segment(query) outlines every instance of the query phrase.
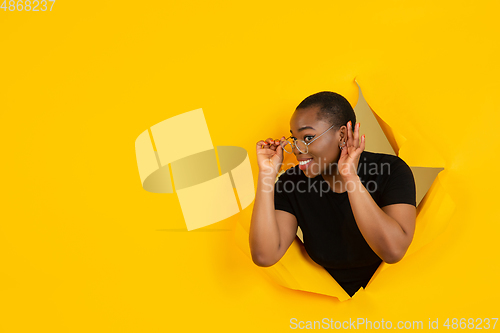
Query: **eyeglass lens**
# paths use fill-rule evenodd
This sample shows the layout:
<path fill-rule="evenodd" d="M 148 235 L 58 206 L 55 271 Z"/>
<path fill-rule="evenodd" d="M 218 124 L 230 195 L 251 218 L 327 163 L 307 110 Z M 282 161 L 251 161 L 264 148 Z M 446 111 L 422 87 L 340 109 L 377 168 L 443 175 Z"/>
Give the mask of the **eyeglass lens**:
<path fill-rule="evenodd" d="M 298 149 L 300 152 L 305 154 L 308 152 L 308 148 L 305 144 L 304 142 L 299 140 L 294 142 L 294 140 L 290 138 L 285 143 L 284 150 L 285 150 L 289 153 L 293 153 L 293 147 L 296 143 Z"/>

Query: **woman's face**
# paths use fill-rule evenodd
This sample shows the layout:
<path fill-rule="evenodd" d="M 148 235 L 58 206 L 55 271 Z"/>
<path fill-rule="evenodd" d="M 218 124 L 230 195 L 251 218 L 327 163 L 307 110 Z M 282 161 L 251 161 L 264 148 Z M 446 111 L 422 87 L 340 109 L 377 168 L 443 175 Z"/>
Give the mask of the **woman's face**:
<path fill-rule="evenodd" d="M 346 137 L 346 126 L 343 126 L 339 129 L 332 128 L 308 146 L 308 150 L 307 154 L 303 154 L 296 148 L 292 149 L 299 162 L 309 160 L 311 161 L 304 165 L 299 165 L 299 167 L 308 178 L 314 178 L 320 174 L 325 175 L 335 175 L 337 163 L 340 156 L 341 151 L 339 147 L 341 142 L 345 141 Z M 303 109 L 297 109 L 292 116 L 290 120 L 291 136 L 297 139 L 308 143 L 330 128 L 331 124 L 321 120 L 317 120 L 317 114 L 320 108 L 316 106 Z"/>

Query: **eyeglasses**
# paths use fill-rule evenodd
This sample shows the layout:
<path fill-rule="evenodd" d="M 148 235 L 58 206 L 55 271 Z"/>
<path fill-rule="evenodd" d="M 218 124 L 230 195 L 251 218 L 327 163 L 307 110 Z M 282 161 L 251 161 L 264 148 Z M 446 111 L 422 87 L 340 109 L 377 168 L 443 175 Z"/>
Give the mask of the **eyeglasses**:
<path fill-rule="evenodd" d="M 332 126 L 318 136 L 316 137 L 311 141 L 307 143 L 306 142 L 302 140 L 292 139 L 291 135 L 288 139 L 282 143 L 282 147 L 285 152 L 289 153 L 293 153 L 293 147 L 296 147 L 301 153 L 306 154 L 308 153 L 308 146 L 320 137 L 325 133 L 334 127 L 336 125 L 332 125 Z"/>

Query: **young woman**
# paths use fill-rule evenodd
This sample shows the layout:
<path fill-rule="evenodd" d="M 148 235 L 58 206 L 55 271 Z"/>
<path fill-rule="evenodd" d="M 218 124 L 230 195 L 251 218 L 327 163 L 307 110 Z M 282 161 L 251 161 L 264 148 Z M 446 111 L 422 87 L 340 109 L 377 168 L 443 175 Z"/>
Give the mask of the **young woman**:
<path fill-rule="evenodd" d="M 305 249 L 314 261 L 325 268 L 350 296 L 367 284 L 382 261 L 392 264 L 398 262 L 405 254 L 413 238 L 416 215 L 416 195 L 414 178 L 409 166 L 398 156 L 365 151 L 365 137 L 359 135 L 359 127 L 352 107 L 344 97 L 333 92 L 324 91 L 310 96 L 300 103 L 290 119 L 291 137 L 278 140 L 269 139 L 258 141 L 256 150 L 259 170 L 257 190 L 250 227 L 250 247 L 254 263 L 262 267 L 272 266 L 281 259 L 295 238 L 298 225 L 302 230 Z M 282 164 L 284 152 L 294 153 L 299 163 L 276 178 Z"/>

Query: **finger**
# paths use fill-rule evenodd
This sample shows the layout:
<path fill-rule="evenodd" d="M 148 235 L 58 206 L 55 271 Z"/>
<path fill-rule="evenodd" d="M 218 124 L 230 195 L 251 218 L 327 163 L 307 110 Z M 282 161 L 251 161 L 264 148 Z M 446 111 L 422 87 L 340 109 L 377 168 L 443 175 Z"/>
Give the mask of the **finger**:
<path fill-rule="evenodd" d="M 283 148 L 282 146 L 278 144 L 278 146 L 276 148 L 276 152 L 280 158 L 282 155 L 281 156 L 283 149 Z"/>
<path fill-rule="evenodd" d="M 361 139 L 361 143 L 360 145 L 361 151 L 364 151 L 365 147 L 365 135 L 362 135 Z"/>
<path fill-rule="evenodd" d="M 291 153 L 292 149 L 292 148 L 289 143 L 290 142 L 284 141 L 280 144 L 280 145 L 282 149 L 288 152 L 289 153 Z"/>
<path fill-rule="evenodd" d="M 347 124 L 347 139 L 346 146 L 349 147 L 353 145 L 352 130 L 352 124 L 350 120 Z"/>
<path fill-rule="evenodd" d="M 355 125 L 355 129 L 353 135 L 353 140 L 354 147 L 358 148 L 359 146 L 359 129 L 360 123 L 358 123 Z"/>
<path fill-rule="evenodd" d="M 266 139 L 266 143 L 268 144 L 267 148 L 272 149 L 276 148 L 275 147 L 274 140 L 275 139 L 270 138 Z"/>
<path fill-rule="evenodd" d="M 261 141 L 258 141 L 256 145 L 257 145 L 258 148 L 262 149 L 269 148 L 269 144 L 265 141 L 263 140 L 259 140 Z"/>
<path fill-rule="evenodd" d="M 273 139 L 272 138 L 270 145 L 271 143 L 271 149 L 275 150 L 280 144 L 280 140 L 276 139 L 277 140 Z"/>

